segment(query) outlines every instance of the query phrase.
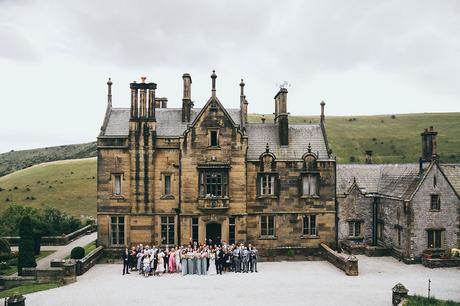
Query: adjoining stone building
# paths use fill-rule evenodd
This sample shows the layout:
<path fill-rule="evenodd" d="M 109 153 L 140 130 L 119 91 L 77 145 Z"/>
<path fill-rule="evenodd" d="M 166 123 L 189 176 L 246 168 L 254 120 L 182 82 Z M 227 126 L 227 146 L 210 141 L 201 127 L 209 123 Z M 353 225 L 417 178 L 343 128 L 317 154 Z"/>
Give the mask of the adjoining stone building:
<path fill-rule="evenodd" d="M 337 239 L 335 188 L 336 174 L 336 161 L 330 155 L 324 123 L 324 102 L 321 103 L 320 124 L 290 124 L 287 106 L 287 89 L 281 88 L 275 97 L 275 117 L 272 123 L 248 123 L 248 102 L 244 93 L 245 82 L 240 83 L 240 109 L 226 109 L 216 95 L 216 75 L 213 71 L 212 78 L 211 96 L 202 108 L 194 108 L 191 92 L 192 79 L 189 74 L 183 74 L 183 96 L 181 108 L 168 108 L 168 99 L 156 97 L 157 84 L 144 81 L 131 83 L 131 108 L 112 108 L 111 81 L 108 82 L 108 106 L 98 139 L 97 199 L 98 243 L 108 248 L 118 248 L 139 243 L 162 245 L 186 244 L 191 240 L 201 242 L 217 241 L 253 243 L 263 249 L 291 246 L 315 252 L 321 242 L 335 246 Z"/>
<path fill-rule="evenodd" d="M 436 133 L 431 126 L 422 133 L 422 154 L 419 164 L 371 164 L 371 152 L 367 152 L 367 164 L 341 165 L 337 166 L 337 193 L 339 224 L 339 241 L 343 248 L 357 251 L 368 250 L 383 249 L 407 262 L 419 261 L 424 251 L 445 251 L 460 244 L 460 201 L 459 197 L 460 177 L 460 165 L 443 165 L 438 162 L 436 150 Z"/>

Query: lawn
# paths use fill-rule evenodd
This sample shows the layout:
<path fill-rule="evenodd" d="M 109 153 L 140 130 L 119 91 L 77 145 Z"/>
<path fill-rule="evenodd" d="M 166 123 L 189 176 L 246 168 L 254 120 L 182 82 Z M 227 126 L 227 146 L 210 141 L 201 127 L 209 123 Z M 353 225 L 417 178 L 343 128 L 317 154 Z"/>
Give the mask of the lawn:
<path fill-rule="evenodd" d="M 59 287 L 59 283 L 46 283 L 44 284 L 24 285 L 8 289 L 0 292 L 0 298 L 4 298 L 17 294 L 26 294 L 50 289 Z"/>
<path fill-rule="evenodd" d="M 8 268 L 4 269 L 3 268 L 0 272 L 0 275 L 11 275 L 17 272 L 17 267 L 14 263 L 14 265 L 9 265 Z M 36 261 L 37 261 L 54 253 L 55 251 L 50 250 L 48 251 L 40 251 L 40 254 L 37 256 L 35 256 Z"/>

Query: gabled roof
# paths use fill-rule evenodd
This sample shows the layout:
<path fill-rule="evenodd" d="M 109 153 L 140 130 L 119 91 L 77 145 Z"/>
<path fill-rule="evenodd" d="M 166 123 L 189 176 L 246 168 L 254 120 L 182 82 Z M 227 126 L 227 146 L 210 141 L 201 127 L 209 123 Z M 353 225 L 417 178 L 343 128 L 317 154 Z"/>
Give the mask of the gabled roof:
<path fill-rule="evenodd" d="M 231 122 L 233 126 L 237 126 L 240 122 L 240 120 L 237 121 L 233 119 L 229 112 L 226 109 L 220 102 L 219 99 L 215 96 L 211 96 L 204 106 L 203 107 L 195 117 L 192 121 L 191 125 L 194 126 L 199 119 L 212 102 L 216 103 Z M 240 110 L 237 109 L 238 115 L 239 115 Z"/>
<path fill-rule="evenodd" d="M 274 154 L 278 160 L 301 160 L 304 153 L 306 152 L 310 143 L 312 153 L 317 154 L 318 159 L 329 159 L 327 152 L 325 140 L 320 125 L 310 124 L 289 124 L 288 139 L 289 146 L 280 146 L 278 125 L 273 123 L 249 123 L 245 126 L 248 137 L 248 144 L 247 159 L 253 161 L 259 160 L 260 155 L 265 152 L 267 142 L 269 146 L 270 152 Z"/>
<path fill-rule="evenodd" d="M 155 111 L 157 131 L 157 136 L 162 137 L 177 137 L 182 135 L 187 128 L 188 122 L 182 122 L 182 114 L 181 116 L 182 109 L 178 108 L 159 108 Z M 129 130 L 130 108 L 112 108 L 105 131 L 100 136 L 113 137 L 119 137 L 128 136 Z M 228 109 L 226 111 L 235 124 L 240 124 L 240 116 L 239 109 Z M 202 109 L 191 108 L 191 121 L 194 121 Z"/>
<path fill-rule="evenodd" d="M 444 174 L 447 178 L 454 190 L 456 191 L 457 195 L 460 195 L 460 164 L 442 164 L 441 163 L 440 168 Z"/>
<path fill-rule="evenodd" d="M 372 194 L 405 200 L 409 200 L 423 179 L 419 174 L 419 164 L 364 164 L 360 165 L 352 164 L 347 165 L 337 165 L 337 194 L 346 194 L 348 190 L 355 180 L 361 191 L 366 194 Z"/>

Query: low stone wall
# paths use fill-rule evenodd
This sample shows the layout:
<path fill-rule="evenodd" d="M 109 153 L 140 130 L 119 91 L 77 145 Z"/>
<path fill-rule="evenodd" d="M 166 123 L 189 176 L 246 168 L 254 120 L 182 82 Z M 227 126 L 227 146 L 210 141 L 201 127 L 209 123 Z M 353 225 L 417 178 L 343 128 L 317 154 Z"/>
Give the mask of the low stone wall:
<path fill-rule="evenodd" d="M 96 225 L 88 225 L 84 227 L 67 235 L 57 236 L 45 236 L 41 238 L 41 245 L 44 246 L 46 245 L 51 246 L 66 245 L 70 242 L 79 237 L 89 232 L 94 232 L 96 229 Z M 0 237 L 5 239 L 9 242 L 11 246 L 18 246 L 20 237 L 16 236 L 3 236 L 5 237 Z"/>
<path fill-rule="evenodd" d="M 360 244 L 345 240 L 343 240 L 339 242 L 339 245 L 342 250 L 348 254 L 355 255 L 360 254 L 364 254 L 365 252 L 365 244 Z"/>
<path fill-rule="evenodd" d="M 334 251 L 326 245 L 322 243 L 320 246 L 322 256 L 328 261 L 338 268 L 344 271 L 346 275 L 353 276 L 358 276 L 358 260 L 355 256 L 351 255 L 347 257 L 341 254 Z"/>
<path fill-rule="evenodd" d="M 259 249 L 259 261 L 279 261 L 283 260 L 290 261 L 319 260 L 321 260 L 321 254 L 319 248 L 310 248 L 290 246 L 281 247 L 266 249 Z"/>
<path fill-rule="evenodd" d="M 421 261 L 424 266 L 429 268 L 433 268 L 454 267 L 460 267 L 460 258 L 456 257 L 452 257 L 452 258 L 445 259 L 437 258 L 422 258 Z"/>
<path fill-rule="evenodd" d="M 104 254 L 102 245 L 100 246 L 88 254 L 83 258 L 82 259 L 77 261 L 76 266 L 76 275 L 79 276 L 83 274 L 89 270 L 90 268 L 94 266 L 103 255 Z"/>
<path fill-rule="evenodd" d="M 365 249 L 365 255 L 369 257 L 377 257 L 388 256 L 392 256 L 392 248 L 385 247 L 379 246 L 366 246 Z"/>
<path fill-rule="evenodd" d="M 75 262 L 66 262 L 59 268 L 40 269 L 32 268 L 23 268 L 22 276 L 0 276 L 0 287 L 7 289 L 21 285 L 26 284 L 35 284 L 55 282 L 66 284 L 71 283 L 76 281 L 76 266 Z"/>

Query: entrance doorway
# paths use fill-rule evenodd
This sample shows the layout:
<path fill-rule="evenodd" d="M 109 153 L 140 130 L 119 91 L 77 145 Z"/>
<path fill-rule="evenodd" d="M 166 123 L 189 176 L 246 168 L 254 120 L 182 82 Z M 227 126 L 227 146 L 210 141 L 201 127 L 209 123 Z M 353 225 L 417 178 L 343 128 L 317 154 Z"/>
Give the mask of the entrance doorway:
<path fill-rule="evenodd" d="M 215 245 L 213 244 L 219 245 L 221 242 L 221 224 L 217 223 L 208 223 L 206 226 L 206 244 L 211 245 Z"/>

